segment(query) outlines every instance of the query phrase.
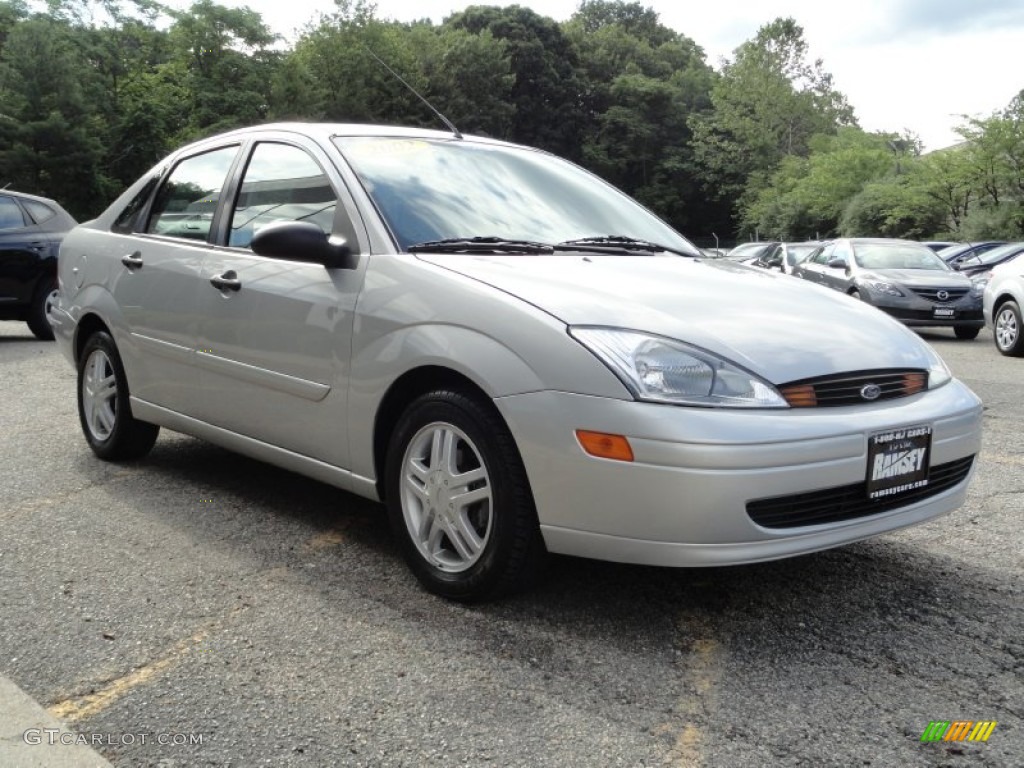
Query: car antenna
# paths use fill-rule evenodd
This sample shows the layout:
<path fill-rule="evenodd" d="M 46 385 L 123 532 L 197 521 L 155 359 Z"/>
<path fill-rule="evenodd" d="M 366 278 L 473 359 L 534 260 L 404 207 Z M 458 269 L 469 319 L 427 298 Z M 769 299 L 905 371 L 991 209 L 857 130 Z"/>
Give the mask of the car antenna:
<path fill-rule="evenodd" d="M 366 47 L 367 52 L 392 75 L 427 106 L 431 109 L 438 118 L 443 122 L 456 138 L 461 140 L 464 137 L 454 124 L 406 81 L 385 62 L 372 50 L 368 47 Z"/>

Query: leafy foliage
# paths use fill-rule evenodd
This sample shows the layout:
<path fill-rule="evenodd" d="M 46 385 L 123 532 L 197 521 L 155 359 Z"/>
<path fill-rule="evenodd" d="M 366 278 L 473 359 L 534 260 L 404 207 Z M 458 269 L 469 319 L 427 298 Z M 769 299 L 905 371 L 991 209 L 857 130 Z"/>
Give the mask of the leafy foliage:
<path fill-rule="evenodd" d="M 372 0 L 337 0 L 288 46 L 273 34 L 256 11 L 199 0 L 182 12 L 151 0 L 47 0 L 39 13 L 24 0 L 0 0 L 0 184 L 55 197 L 79 218 L 89 218 L 175 146 L 225 129 L 272 120 L 324 120 L 443 127 L 434 112 L 392 74 L 389 67 L 466 132 L 520 142 L 569 157 L 631 194 L 698 241 L 717 232 L 729 241 L 736 234 L 792 239 L 839 234 L 1024 239 L 1024 93 L 988 118 L 964 118 L 963 146 L 923 156 L 915 136 L 863 132 L 821 61 L 810 61 L 802 28 L 790 17 L 763 25 L 716 73 L 695 41 L 661 23 L 658 14 L 638 1 L 584 0 L 563 24 L 521 6 L 470 6 L 441 22 L 400 23 L 379 18 Z"/>

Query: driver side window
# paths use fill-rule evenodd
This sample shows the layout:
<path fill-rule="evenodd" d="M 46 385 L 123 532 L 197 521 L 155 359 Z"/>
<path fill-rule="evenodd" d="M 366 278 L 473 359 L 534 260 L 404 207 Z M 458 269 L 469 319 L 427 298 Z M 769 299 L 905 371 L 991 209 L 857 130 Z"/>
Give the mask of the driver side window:
<path fill-rule="evenodd" d="M 303 221 L 315 224 L 326 234 L 331 235 L 338 199 L 330 181 L 319 164 L 304 150 L 291 145 L 263 142 L 256 145 L 244 174 L 232 216 L 228 245 L 234 247 L 249 248 L 254 235 L 266 225 L 279 221 Z"/>
<path fill-rule="evenodd" d="M 832 257 L 835 248 L 834 244 L 825 247 L 821 250 L 813 257 L 812 261 L 817 264 L 827 264 Z"/>

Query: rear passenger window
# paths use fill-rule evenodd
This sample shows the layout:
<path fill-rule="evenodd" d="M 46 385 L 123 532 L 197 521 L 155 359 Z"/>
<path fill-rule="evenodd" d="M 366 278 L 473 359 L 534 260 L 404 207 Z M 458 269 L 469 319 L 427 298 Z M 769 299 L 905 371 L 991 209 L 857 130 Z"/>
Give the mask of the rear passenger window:
<path fill-rule="evenodd" d="M 138 217 L 150 196 L 159 179 L 154 177 L 147 182 L 120 213 L 112 226 L 112 231 L 122 234 L 128 234 L 134 231 Z"/>
<path fill-rule="evenodd" d="M 15 229 L 24 227 L 26 223 L 21 209 L 12 197 L 0 196 L 0 230 L 5 229 Z"/>
<path fill-rule="evenodd" d="M 187 158 L 180 162 L 174 169 L 157 195 L 146 231 L 152 234 L 206 241 L 209 235 L 213 218 L 224 183 L 238 150 L 236 145 Z"/>
<path fill-rule="evenodd" d="M 48 206 L 39 202 L 30 200 L 23 200 L 24 206 L 37 224 L 41 224 L 52 218 L 56 215 L 55 211 Z"/>

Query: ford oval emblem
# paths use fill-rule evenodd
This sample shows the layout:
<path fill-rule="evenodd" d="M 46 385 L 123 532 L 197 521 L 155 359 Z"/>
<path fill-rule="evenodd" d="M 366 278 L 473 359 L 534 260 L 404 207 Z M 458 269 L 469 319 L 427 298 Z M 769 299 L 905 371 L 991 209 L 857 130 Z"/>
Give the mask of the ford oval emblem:
<path fill-rule="evenodd" d="M 949 294 L 946 290 L 941 290 L 936 293 L 938 299 L 941 301 L 947 301 L 949 298 Z"/>
<path fill-rule="evenodd" d="M 868 384 L 860 389 L 860 394 L 863 399 L 869 401 L 873 401 L 878 399 L 882 393 L 880 386 L 873 384 Z"/>

